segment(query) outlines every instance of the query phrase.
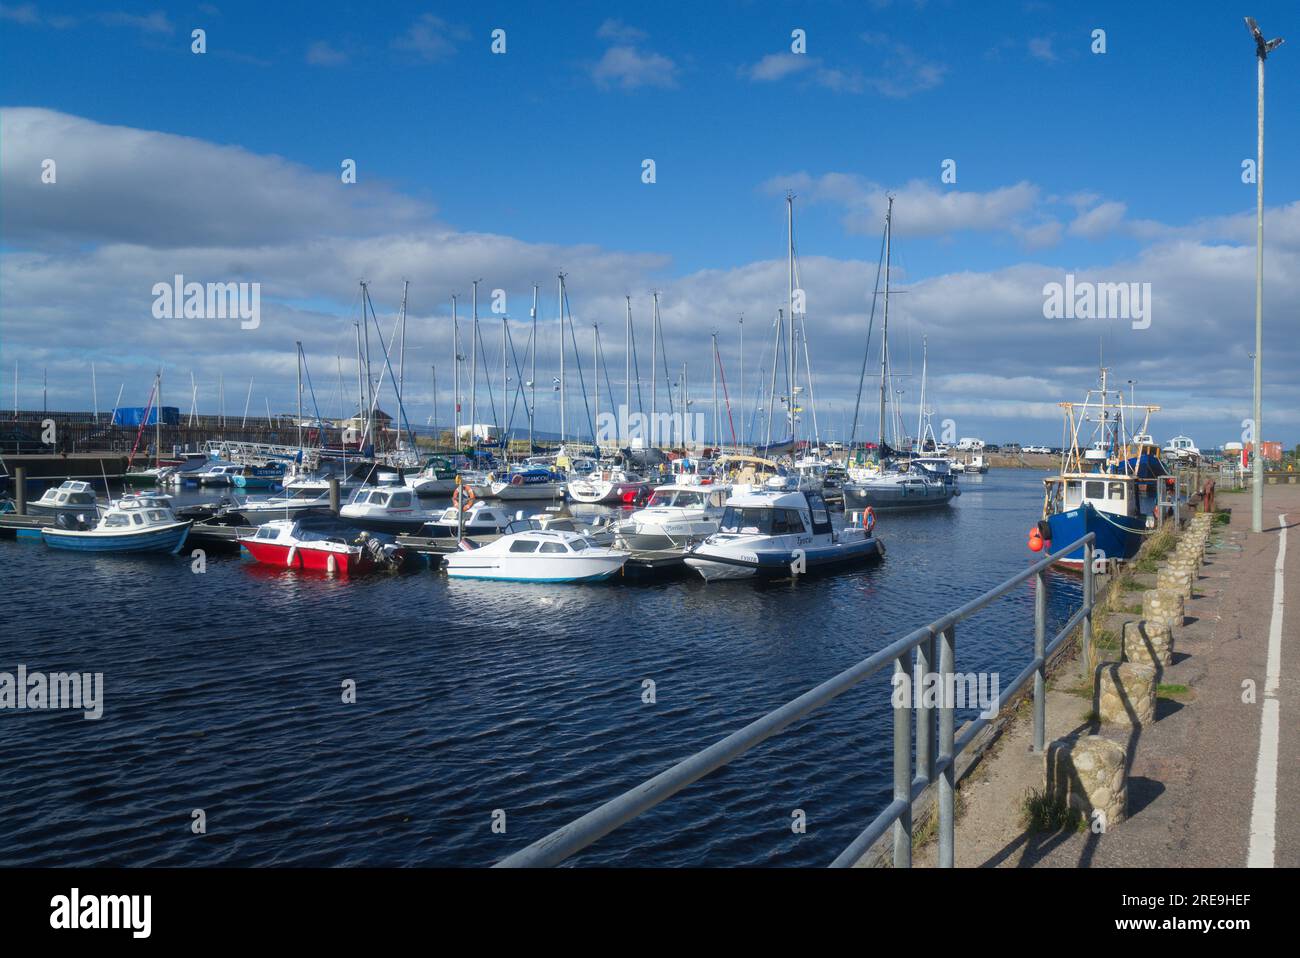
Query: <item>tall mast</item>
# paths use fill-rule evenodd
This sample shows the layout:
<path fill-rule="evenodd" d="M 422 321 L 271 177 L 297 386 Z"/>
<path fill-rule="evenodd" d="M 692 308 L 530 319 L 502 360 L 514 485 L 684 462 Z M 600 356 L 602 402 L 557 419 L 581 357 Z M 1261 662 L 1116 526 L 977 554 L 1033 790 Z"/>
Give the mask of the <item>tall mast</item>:
<path fill-rule="evenodd" d="M 893 198 L 891 194 L 888 198 L 888 205 L 886 219 L 886 251 L 885 284 L 882 335 L 880 405 L 879 416 L 879 445 L 877 456 L 880 457 L 885 438 L 885 411 L 887 380 L 888 346 L 887 338 L 890 278 L 890 264 L 892 237 L 892 206 Z"/>
<path fill-rule="evenodd" d="M 370 360 L 369 337 L 369 318 L 367 312 L 369 303 L 368 290 L 368 285 L 364 280 L 361 284 L 362 293 L 363 318 L 362 322 L 365 348 L 364 357 L 365 371 L 364 424 L 366 445 L 373 445 L 371 409 L 374 404 L 374 385 Z"/>
<path fill-rule="evenodd" d="M 358 423 L 364 427 L 364 418 L 366 410 L 363 380 L 361 338 L 360 324 L 354 323 L 356 336 L 358 395 Z M 364 445 L 364 441 L 358 441 L 359 448 Z M 269 405 L 268 407 L 268 421 L 269 417 Z"/>
<path fill-rule="evenodd" d="M 631 333 L 632 327 L 630 299 L 630 295 L 626 295 L 625 355 L 625 410 L 624 415 L 625 425 L 630 419 L 631 369 Z M 622 442 L 630 444 L 630 436 L 625 433 L 621 438 Z"/>
<path fill-rule="evenodd" d="M 739 441 L 742 445 L 745 443 L 744 412 L 746 401 L 744 382 L 744 357 L 743 314 L 738 319 L 739 339 L 739 390 L 740 434 Z"/>
<path fill-rule="evenodd" d="M 508 396 L 508 384 L 509 380 L 507 360 L 508 318 L 504 313 L 502 317 L 503 325 L 502 354 L 503 391 L 502 396 L 502 419 L 501 424 L 504 429 L 506 423 L 507 415 L 506 403 Z M 509 447 L 505 445 L 506 439 L 503 431 L 500 440 L 503 444 L 503 453 Z"/>
<path fill-rule="evenodd" d="M 402 298 L 400 310 L 401 315 L 400 326 L 399 360 L 398 383 L 399 405 L 404 391 L 404 350 L 406 326 L 407 294 L 410 281 L 404 280 Z"/>
<path fill-rule="evenodd" d="M 598 324 L 593 323 L 593 375 L 595 422 L 599 420 L 599 339 Z M 593 432 L 593 444 L 596 450 L 597 457 L 599 460 L 599 444 L 597 435 Z"/>
<path fill-rule="evenodd" d="M 539 284 L 533 284 L 533 303 L 531 311 L 532 328 L 531 387 L 531 405 L 529 416 L 530 456 L 533 450 L 534 440 L 534 428 L 536 408 L 536 380 L 537 336 L 538 300 Z"/>
<path fill-rule="evenodd" d="M 564 335 L 565 329 L 564 306 L 564 275 L 562 271 L 557 276 L 559 320 L 560 324 L 560 444 L 564 443 L 566 431 L 565 384 L 565 348 Z"/>
<path fill-rule="evenodd" d="M 796 322 L 793 307 L 794 275 L 793 216 L 793 192 L 788 191 L 786 195 L 787 203 L 788 247 L 788 284 L 789 348 L 788 364 L 789 370 L 789 395 L 788 406 L 792 443 L 792 456 L 797 445 L 795 382 L 797 369 L 797 353 L 795 347 L 795 332 Z"/>
<path fill-rule="evenodd" d="M 925 411 L 925 402 L 928 354 L 928 337 L 923 336 L 923 367 L 920 397 L 918 408 L 917 451 L 924 453 L 924 441 L 923 426 Z"/>
<path fill-rule="evenodd" d="M 92 395 L 94 418 L 94 423 L 98 424 L 97 384 L 96 379 L 95 365 L 92 361 L 91 367 L 92 383 Z"/>
<path fill-rule="evenodd" d="M 300 451 L 302 448 L 302 345 L 300 341 L 296 341 L 296 348 L 297 378 L 297 427 L 298 445 Z"/>
<path fill-rule="evenodd" d="M 783 333 L 783 310 L 778 307 L 778 316 L 775 326 L 776 332 L 774 343 L 773 359 L 769 394 L 768 411 L 765 440 L 765 445 L 770 446 L 771 442 L 771 429 L 775 396 L 775 390 L 780 349 Z"/>
<path fill-rule="evenodd" d="M 658 292 L 653 290 L 654 304 L 652 323 L 651 389 L 652 404 L 651 413 L 651 431 L 652 437 L 657 430 L 657 409 L 656 366 L 658 359 L 659 314 L 658 307 Z"/>
<path fill-rule="evenodd" d="M 715 449 L 719 444 L 720 430 L 718 400 L 718 388 L 717 369 L 719 361 L 716 330 L 712 334 L 712 347 L 713 355 L 712 370 L 713 414 L 713 436 Z"/>
<path fill-rule="evenodd" d="M 479 329 L 477 309 L 477 287 L 480 281 L 476 279 L 472 284 L 472 333 L 471 354 L 472 360 L 471 381 L 470 441 L 472 446 L 476 445 L 477 439 L 476 431 L 477 419 L 476 403 L 477 387 L 477 372 L 478 368 L 477 355 L 479 339 Z"/>
<path fill-rule="evenodd" d="M 156 390 L 155 419 L 156 428 L 155 445 L 156 449 L 155 462 L 155 467 L 160 469 L 161 443 L 161 383 L 162 373 L 160 367 L 157 375 Z"/>
<path fill-rule="evenodd" d="M 453 450 L 459 449 L 459 431 L 461 406 L 460 379 L 460 364 L 461 360 L 458 325 L 457 306 L 457 295 L 453 294 L 451 298 L 453 319 L 453 417 L 452 446 Z"/>

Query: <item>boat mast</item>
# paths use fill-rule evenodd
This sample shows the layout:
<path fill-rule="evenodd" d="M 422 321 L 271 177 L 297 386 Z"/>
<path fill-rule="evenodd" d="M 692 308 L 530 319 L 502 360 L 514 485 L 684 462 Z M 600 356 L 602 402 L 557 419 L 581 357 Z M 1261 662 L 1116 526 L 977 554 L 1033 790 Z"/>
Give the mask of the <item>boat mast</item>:
<path fill-rule="evenodd" d="M 886 219 L 886 250 L 885 285 L 882 336 L 880 402 L 879 415 L 879 442 L 877 458 L 881 457 L 885 439 L 885 411 L 887 380 L 888 348 L 887 338 L 890 278 L 890 264 L 892 237 L 892 211 L 893 195 L 888 197 L 888 205 Z"/>
<path fill-rule="evenodd" d="M 401 315 L 400 326 L 399 359 L 398 384 L 399 404 L 404 393 L 404 350 L 406 326 L 407 296 L 409 281 L 403 280 L 403 292 L 400 310 Z"/>
<path fill-rule="evenodd" d="M 652 407 L 650 425 L 650 433 L 653 440 L 657 440 L 657 388 L 655 367 L 658 360 L 658 340 L 659 328 L 658 291 L 652 291 L 654 302 L 652 325 L 651 389 Z"/>
<path fill-rule="evenodd" d="M 302 345 L 300 341 L 296 341 L 296 348 L 297 380 L 297 429 L 298 445 L 300 452 L 302 449 Z"/>
<path fill-rule="evenodd" d="M 716 330 L 712 334 L 713 359 L 712 368 L 713 402 L 713 435 L 715 448 L 719 445 L 720 428 L 718 411 L 718 391 L 717 366 L 719 361 Z"/>
<path fill-rule="evenodd" d="M 788 407 L 792 440 L 791 455 L 793 456 L 797 447 L 796 405 L 795 401 L 797 362 L 797 353 L 795 347 L 795 313 L 793 307 L 794 277 L 793 212 L 793 191 L 787 191 L 788 263 L 788 296 L 787 305 L 789 320 L 789 343 L 788 348 L 789 388 Z"/>
<path fill-rule="evenodd" d="M 374 400 L 374 386 L 370 359 L 369 340 L 369 319 L 367 313 L 369 300 L 368 293 L 368 283 L 361 281 L 362 295 L 363 318 L 362 322 L 365 348 L 364 354 L 365 376 L 364 411 L 364 430 L 365 445 L 373 446 L 371 411 Z"/>
<path fill-rule="evenodd" d="M 928 338 L 923 335 L 923 367 L 920 397 L 918 408 L 918 418 L 917 441 L 920 453 L 924 453 L 924 442 L 923 425 L 925 414 L 925 402 L 927 367 L 928 349 Z"/>
<path fill-rule="evenodd" d="M 529 416 L 530 456 L 534 447 L 534 429 L 536 406 L 536 390 L 537 328 L 538 300 L 539 284 L 533 284 L 533 303 L 531 312 L 532 328 L 531 387 L 531 405 Z"/>
<path fill-rule="evenodd" d="M 625 358 L 625 402 L 624 423 L 625 427 L 630 420 L 631 367 L 631 316 L 630 295 L 626 295 Z M 630 437 L 625 430 L 621 441 L 630 445 Z"/>
<path fill-rule="evenodd" d="M 461 405 L 460 365 L 461 361 L 459 338 L 457 308 L 457 295 L 453 294 L 451 298 L 453 321 L 453 423 L 452 450 L 459 449 L 459 432 Z"/>
<path fill-rule="evenodd" d="M 155 463 L 155 468 L 160 470 L 161 442 L 161 381 L 162 375 L 160 366 L 157 376 L 156 387 L 157 398 L 155 408 L 155 417 L 156 429 L 155 444 L 156 448 Z"/>
<path fill-rule="evenodd" d="M 564 274 L 561 270 L 557 277 L 559 319 L 560 320 L 560 442 L 563 446 L 566 430 L 565 385 L 565 349 L 564 334 L 565 330 L 564 309 Z"/>
<path fill-rule="evenodd" d="M 508 385 L 509 381 L 507 359 L 508 327 L 508 317 L 504 313 L 502 317 L 503 325 L 502 354 L 503 374 L 502 423 L 504 424 L 507 417 L 506 403 L 508 395 Z M 503 432 L 500 437 L 503 453 L 508 449 L 507 438 Z"/>
<path fill-rule="evenodd" d="M 472 283 L 472 325 L 471 364 L 471 382 L 470 443 L 473 448 L 477 443 L 477 413 L 476 409 L 478 356 L 479 330 L 477 308 L 477 286 L 481 280 L 476 279 Z"/>
<path fill-rule="evenodd" d="M 738 319 L 739 339 L 739 380 L 740 444 L 745 443 L 744 412 L 746 401 L 744 379 L 744 357 L 743 314 Z"/>
<path fill-rule="evenodd" d="M 365 396 L 363 384 L 361 341 L 361 332 L 359 324 L 354 323 L 356 334 L 357 367 L 358 389 L 358 420 L 364 430 L 365 402 Z M 358 444 L 359 449 L 365 445 L 361 440 Z M 269 411 L 269 398 L 268 401 L 268 422 L 270 418 Z"/>
<path fill-rule="evenodd" d="M 593 323 L 593 377 L 595 421 L 599 422 L 599 367 L 598 363 L 599 345 L 599 337 L 598 324 Z M 598 437 L 593 432 L 593 442 L 598 460 L 600 452 Z"/>

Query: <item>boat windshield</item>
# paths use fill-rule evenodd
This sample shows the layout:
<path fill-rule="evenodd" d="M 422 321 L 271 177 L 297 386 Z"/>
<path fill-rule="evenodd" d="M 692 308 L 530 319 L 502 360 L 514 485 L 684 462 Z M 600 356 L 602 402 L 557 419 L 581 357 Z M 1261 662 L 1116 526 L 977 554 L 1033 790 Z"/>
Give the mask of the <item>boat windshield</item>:
<path fill-rule="evenodd" d="M 725 509 L 719 528 L 720 532 L 766 535 L 771 534 L 774 509 L 759 507 L 741 507 L 729 506 Z"/>

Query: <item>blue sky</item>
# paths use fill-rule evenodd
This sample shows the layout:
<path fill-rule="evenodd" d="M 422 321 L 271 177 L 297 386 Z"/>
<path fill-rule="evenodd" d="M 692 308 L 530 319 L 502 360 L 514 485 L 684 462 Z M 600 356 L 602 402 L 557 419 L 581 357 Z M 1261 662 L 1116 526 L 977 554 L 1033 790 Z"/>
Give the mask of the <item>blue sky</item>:
<path fill-rule="evenodd" d="M 494 237 L 458 279 L 404 269 L 430 322 L 478 275 L 520 297 L 534 278 L 549 292 L 556 267 L 567 268 L 580 323 L 611 323 L 606 349 L 621 348 L 621 292 L 670 289 L 670 362 L 697 361 L 708 332 L 743 311 L 757 324 L 784 299 L 784 187 L 795 187 L 798 249 L 809 276 L 809 336 L 827 410 L 855 387 L 885 190 L 897 191 L 896 282 L 932 285 L 906 321 L 913 372 L 919 335 L 930 335 L 933 387 L 968 434 L 1047 440 L 1060 434 L 1049 407 L 1089 386 L 1088 364 L 1104 337 L 1121 378 L 1137 377 L 1171 413 L 1166 433 L 1199 429 L 1206 444 L 1235 438 L 1242 408 L 1242 323 L 1253 317 L 1251 236 L 1241 228 L 1255 201 L 1239 165 L 1255 151 L 1255 63 L 1241 13 L 1256 15 L 1267 33 L 1300 37 L 1295 6 L 1262 2 L 1240 11 L 1218 3 L 1170 5 L 928 2 L 710 4 L 386 4 L 374 10 L 333 4 L 0 4 L 0 102 L 118 127 L 239 148 L 232 171 L 248 157 L 282 159 L 299 179 L 337 178 L 340 160 L 353 157 L 370 205 L 325 212 L 296 238 L 410 236 L 420 220 L 444 238 Z M 12 310 L 29 301 L 12 257 L 38 256 L 49 269 L 85 265 L 72 251 L 111 249 L 117 241 L 189 252 L 202 245 L 206 213 L 199 207 L 183 241 L 124 224 L 133 211 L 106 209 L 95 222 L 44 223 L 10 191 L 0 229 L 9 270 L 0 279 L 9 315 L 5 366 L 53 363 L 70 404 L 85 385 L 54 343 L 30 342 Z M 1006 306 L 980 296 L 1012 279 L 1041 287 L 1040 276 L 1089 271 L 1154 284 L 1163 332 L 1143 338 L 1124 328 L 1051 330 L 1004 321 Z M 1298 53 L 1286 45 L 1270 59 L 1267 192 L 1281 224 L 1278 257 L 1296 252 Z M 350 321 L 312 341 L 292 324 L 349 310 L 347 297 L 332 290 L 280 290 L 268 274 L 264 296 L 294 308 L 277 339 L 268 331 L 242 365 L 291 350 L 294 336 L 326 356 L 342 352 Z M 1288 444 L 1300 437 L 1285 351 L 1275 371 Z M 554 262 L 528 277 L 500 265 L 511 249 L 545 250 Z M 1226 247 L 1232 261 L 1211 291 L 1184 289 L 1188 274 L 1208 280 Z M 194 348 L 149 347 L 168 365 L 195 364 Z M 749 289 L 750 273 L 766 262 L 778 279 L 768 294 Z M 162 143 L 140 151 L 140 176 L 168 160 Z M 251 220 L 247 237 L 221 237 L 221 249 L 261 247 Z M 121 194 L 109 177 L 85 187 L 99 201 Z M 834 295 L 814 287 L 816 256 L 836 283 Z M 71 302 L 57 320 L 76 327 L 94 320 Z M 222 345 L 200 362 L 209 380 L 230 349 Z M 1276 309 L 1269 329 L 1295 328 L 1294 310 Z M 6 137 L 6 180 L 18 175 L 17 147 Z M 189 52 L 192 28 L 207 30 L 207 54 Z M 507 54 L 489 52 L 493 28 L 506 30 Z M 793 29 L 806 30 L 807 53 L 790 54 Z M 956 160 L 957 183 L 940 183 L 940 163 Z M 641 183 L 642 159 L 655 159 L 657 182 Z M 1106 53 L 1090 52 L 1094 28 L 1106 30 Z M 284 362 L 276 359 L 266 378 L 282 390 Z M 381 311 L 394 307 L 399 288 L 387 286 Z M 964 277 L 970 284 L 946 299 L 938 294 Z M 259 271 L 252 255 L 239 257 L 239 270 Z M 215 208 L 238 203 L 225 193 L 210 197 Z M 1286 303 L 1281 285 L 1265 303 Z M 1198 337 L 1214 328 L 1225 345 Z"/>

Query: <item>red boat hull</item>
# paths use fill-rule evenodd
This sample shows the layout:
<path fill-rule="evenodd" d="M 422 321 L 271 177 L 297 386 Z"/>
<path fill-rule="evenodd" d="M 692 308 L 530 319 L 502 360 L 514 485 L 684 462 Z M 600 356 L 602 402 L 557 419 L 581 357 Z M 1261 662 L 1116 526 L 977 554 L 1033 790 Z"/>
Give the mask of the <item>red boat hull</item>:
<path fill-rule="evenodd" d="M 329 572 L 329 558 L 333 557 L 336 565 L 335 574 L 346 577 L 367 572 L 373 567 L 373 561 L 368 555 L 352 550 L 347 553 L 316 549 L 300 545 L 295 548 L 280 543 L 241 538 L 240 543 L 258 562 L 274 566 L 323 572 Z M 290 560 L 290 551 L 294 554 Z"/>

